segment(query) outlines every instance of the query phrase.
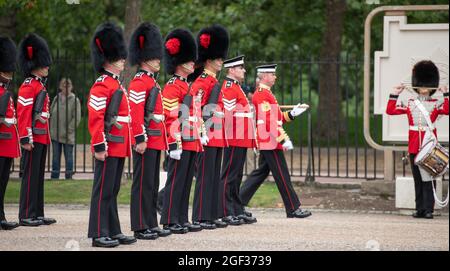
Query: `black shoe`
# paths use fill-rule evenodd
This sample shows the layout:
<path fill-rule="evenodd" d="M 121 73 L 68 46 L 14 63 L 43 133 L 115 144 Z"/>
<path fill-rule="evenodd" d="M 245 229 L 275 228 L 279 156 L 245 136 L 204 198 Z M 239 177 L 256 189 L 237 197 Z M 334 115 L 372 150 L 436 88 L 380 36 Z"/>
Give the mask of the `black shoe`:
<path fill-rule="evenodd" d="M 299 208 L 300 209 L 295 210 L 295 211 L 288 214 L 287 215 L 288 218 L 305 218 L 311 216 L 312 214 L 311 212 L 307 210 L 303 210 Z"/>
<path fill-rule="evenodd" d="M 136 239 L 147 240 L 155 240 L 159 238 L 158 234 L 147 229 L 147 230 L 140 231 L 136 231 L 134 232 L 134 236 Z"/>
<path fill-rule="evenodd" d="M 428 219 L 434 219 L 434 217 L 433 213 L 429 212 L 426 212 L 423 217 L 423 218 Z"/>
<path fill-rule="evenodd" d="M 213 222 L 216 226 L 218 228 L 224 228 L 228 227 L 228 224 L 227 223 L 222 221 L 218 219 L 216 220 L 213 221 Z"/>
<path fill-rule="evenodd" d="M 111 248 L 116 247 L 120 245 L 120 242 L 117 240 L 113 240 L 112 238 L 106 237 L 101 237 L 99 238 L 94 238 L 92 241 L 92 246 L 95 247 Z"/>
<path fill-rule="evenodd" d="M 118 242 L 122 245 L 127 245 L 132 244 L 136 242 L 137 242 L 136 238 L 131 236 L 126 236 L 123 234 L 119 234 L 112 237 L 113 241 L 114 240 L 120 241 Z"/>
<path fill-rule="evenodd" d="M 252 213 L 247 211 L 244 209 L 244 215 L 248 217 L 252 217 Z"/>
<path fill-rule="evenodd" d="M 217 228 L 216 224 L 210 221 L 203 221 L 201 222 L 194 222 L 194 225 L 197 225 L 197 223 L 203 228 L 201 229 L 209 230 L 213 230 L 217 229 Z"/>
<path fill-rule="evenodd" d="M 55 219 L 51 218 L 41 217 L 37 217 L 38 220 L 42 220 L 44 225 L 48 225 L 55 224 L 57 221 Z"/>
<path fill-rule="evenodd" d="M 29 218 L 25 219 L 21 219 L 19 223 L 20 223 L 20 226 L 30 227 L 34 227 L 44 225 L 44 221 L 32 218 Z"/>
<path fill-rule="evenodd" d="M 246 223 L 244 224 L 252 224 L 257 222 L 257 219 L 255 217 L 251 217 L 247 216 L 244 214 L 240 215 L 238 215 L 237 218 L 242 220 Z"/>
<path fill-rule="evenodd" d="M 156 227 L 149 230 L 153 233 L 159 234 L 157 235 L 160 237 L 166 237 L 172 234 L 172 232 L 171 231 L 166 229 L 162 229 L 158 227 Z"/>
<path fill-rule="evenodd" d="M 239 226 L 244 224 L 245 222 L 242 220 L 237 218 L 237 217 L 232 216 L 228 216 L 223 218 L 222 217 L 222 221 L 228 224 L 228 225 L 235 226 Z"/>
<path fill-rule="evenodd" d="M 198 232 L 202 230 L 202 227 L 199 225 L 192 224 L 188 222 L 187 222 L 182 225 L 182 226 L 188 229 L 189 232 Z"/>
<path fill-rule="evenodd" d="M 172 224 L 168 225 L 164 225 L 163 229 L 165 230 L 169 230 L 174 234 L 185 234 L 189 232 L 189 230 L 188 229 L 183 227 L 179 224 Z"/>
<path fill-rule="evenodd" d="M 5 220 L 1 220 L 3 221 L 0 221 L 0 229 L 5 230 L 11 230 L 16 228 L 19 227 L 19 224 L 15 222 L 9 222 Z"/>
<path fill-rule="evenodd" d="M 424 218 L 424 212 L 420 211 L 417 211 L 413 213 L 412 217 L 415 218 Z"/>

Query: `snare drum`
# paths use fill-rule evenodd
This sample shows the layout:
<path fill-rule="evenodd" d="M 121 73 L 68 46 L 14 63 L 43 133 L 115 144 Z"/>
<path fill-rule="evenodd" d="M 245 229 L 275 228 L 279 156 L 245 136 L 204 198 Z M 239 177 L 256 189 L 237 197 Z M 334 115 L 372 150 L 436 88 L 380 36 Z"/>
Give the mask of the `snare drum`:
<path fill-rule="evenodd" d="M 447 171 L 449 167 L 449 152 L 442 146 L 436 141 L 432 140 L 425 144 L 420 151 L 416 156 L 415 160 L 415 164 L 426 170 L 429 174 L 435 178 L 444 175 Z"/>

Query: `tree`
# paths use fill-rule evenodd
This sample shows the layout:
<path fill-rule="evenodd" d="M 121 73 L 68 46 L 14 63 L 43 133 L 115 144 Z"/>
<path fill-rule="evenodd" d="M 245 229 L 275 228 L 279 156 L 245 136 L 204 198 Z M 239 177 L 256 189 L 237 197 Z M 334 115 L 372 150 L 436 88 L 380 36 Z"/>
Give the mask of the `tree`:
<path fill-rule="evenodd" d="M 347 7 L 346 0 L 328 0 L 326 7 L 326 27 L 321 48 L 320 59 L 324 64 L 320 66 L 319 83 L 319 105 L 318 110 L 319 114 L 317 135 L 322 138 L 329 136 L 331 138 L 336 138 L 339 132 L 339 122 L 341 113 L 341 93 L 339 85 L 339 65 L 338 63 L 342 47 L 342 34 L 344 30 L 344 18 Z"/>
<path fill-rule="evenodd" d="M 133 32 L 141 21 L 141 17 L 140 13 L 141 9 L 141 0 L 127 0 L 125 10 L 125 28 L 124 33 L 125 41 L 128 43 L 130 39 Z M 123 74 L 125 80 L 124 84 L 127 85 L 131 79 L 136 69 L 127 66 Z"/>

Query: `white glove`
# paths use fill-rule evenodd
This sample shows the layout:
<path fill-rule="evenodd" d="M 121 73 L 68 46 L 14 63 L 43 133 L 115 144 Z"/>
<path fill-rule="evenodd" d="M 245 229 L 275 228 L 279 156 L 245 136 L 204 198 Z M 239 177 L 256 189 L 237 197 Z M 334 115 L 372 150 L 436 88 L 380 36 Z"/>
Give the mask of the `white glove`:
<path fill-rule="evenodd" d="M 209 143 L 209 139 L 208 136 L 205 135 L 200 138 L 201 144 L 205 146 L 206 145 Z"/>
<path fill-rule="evenodd" d="M 306 111 L 309 107 L 309 105 L 305 104 L 297 104 L 290 112 L 293 117 L 296 117 L 300 115 Z"/>
<path fill-rule="evenodd" d="M 180 160 L 181 158 L 182 151 L 181 149 L 177 149 L 177 150 L 170 151 L 169 154 L 170 158 L 177 160 Z"/>
<path fill-rule="evenodd" d="M 293 150 L 294 148 L 293 144 L 291 140 L 286 140 L 288 141 L 285 141 L 283 145 L 282 145 L 284 149 L 285 150 L 290 151 L 288 150 Z"/>

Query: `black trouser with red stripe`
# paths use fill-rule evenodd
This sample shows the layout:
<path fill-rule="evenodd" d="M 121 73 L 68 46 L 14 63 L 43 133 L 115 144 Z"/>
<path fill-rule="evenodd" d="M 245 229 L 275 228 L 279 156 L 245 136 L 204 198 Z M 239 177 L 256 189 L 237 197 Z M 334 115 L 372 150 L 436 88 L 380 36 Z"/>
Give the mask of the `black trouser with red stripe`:
<path fill-rule="evenodd" d="M 410 162 L 414 180 L 415 188 L 415 195 L 416 211 L 423 213 L 433 213 L 434 211 L 435 200 L 434 197 L 432 183 L 431 181 L 423 182 L 419 167 L 415 164 L 415 160 L 416 154 L 410 154 Z"/>
<path fill-rule="evenodd" d="M 158 226 L 156 205 L 157 207 L 158 192 L 160 180 L 159 172 L 160 164 L 161 151 L 151 149 L 147 149 L 143 155 L 133 151 L 133 182 L 131 190 L 131 204 L 130 208 L 131 214 L 131 231 L 137 231 L 154 228 Z"/>
<path fill-rule="evenodd" d="M 7 185 L 9 180 L 10 172 L 11 167 L 13 159 L 8 157 L 0 157 L 0 221 L 7 220 L 5 219 L 4 206 L 4 198 L 6 190 Z"/>
<path fill-rule="evenodd" d="M 94 178 L 91 202 L 89 223 L 88 238 L 111 237 L 121 233 L 120 223 L 119 219 L 117 203 L 117 197 L 119 193 L 125 158 L 111 157 L 107 157 L 105 161 L 95 160 L 95 165 Z"/>
<path fill-rule="evenodd" d="M 247 154 L 247 148 L 235 147 L 227 147 L 224 151 L 221 180 L 219 200 L 219 217 L 235 216 L 243 214 L 244 210 L 239 195 L 243 176 L 243 172 Z"/>
<path fill-rule="evenodd" d="M 205 147 L 204 152 L 198 153 L 196 165 L 196 180 L 192 220 L 195 221 L 215 221 L 218 217 L 218 199 L 220 183 L 220 175 L 222 159 L 223 148 L 213 147 Z"/>
<path fill-rule="evenodd" d="M 195 161 L 197 156 L 197 152 L 183 150 L 180 161 L 169 158 L 168 165 L 168 172 L 167 181 L 164 190 L 164 200 L 160 224 L 166 225 L 171 224 L 182 224 L 188 222 L 189 199 L 195 168 Z"/>
<path fill-rule="evenodd" d="M 24 150 L 22 158 L 24 162 L 24 170 L 22 178 L 20 196 L 19 219 L 35 218 L 44 216 L 44 178 L 47 149 L 47 145 L 39 143 L 34 143 L 34 147 L 31 152 Z"/>
<path fill-rule="evenodd" d="M 259 167 L 252 172 L 242 186 L 240 192 L 240 197 L 244 205 L 247 205 L 257 190 L 266 179 L 271 171 L 279 191 L 282 197 L 285 207 L 287 213 L 293 212 L 301 206 L 300 202 L 292 184 L 288 168 L 283 151 L 281 150 L 262 150 L 260 153 Z"/>

